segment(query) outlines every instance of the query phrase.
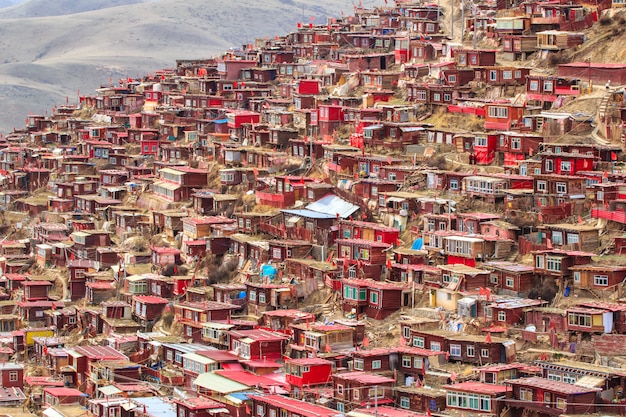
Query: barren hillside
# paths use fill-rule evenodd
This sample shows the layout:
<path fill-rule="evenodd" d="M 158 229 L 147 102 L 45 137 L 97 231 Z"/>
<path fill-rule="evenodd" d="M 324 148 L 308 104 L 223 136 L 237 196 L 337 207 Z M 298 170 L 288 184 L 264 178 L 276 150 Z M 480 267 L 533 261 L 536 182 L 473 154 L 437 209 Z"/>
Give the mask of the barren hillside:
<path fill-rule="evenodd" d="M 343 11 L 350 12 L 354 6 L 351 1 L 321 0 L 314 2 L 306 0 L 258 0 L 254 2 L 239 0 L 185 0 L 165 0 L 137 2 L 132 0 L 100 0 L 62 1 L 30 0 L 21 5 L 0 9 L 0 101 L 4 109 L 0 114 L 0 133 L 24 124 L 24 116 L 30 112 L 42 113 L 56 104 L 76 100 L 78 90 L 90 93 L 101 84 L 124 77 L 131 77 L 174 65 L 176 59 L 210 57 L 234 46 L 245 44 L 254 38 L 284 34 L 294 29 L 298 21 L 309 22 L 312 16 L 316 22 L 324 22 L 326 17 L 339 15 Z M 364 1 L 366 7 L 385 4 L 383 0 Z M 83 11 L 91 8 L 101 8 L 97 10 Z"/>

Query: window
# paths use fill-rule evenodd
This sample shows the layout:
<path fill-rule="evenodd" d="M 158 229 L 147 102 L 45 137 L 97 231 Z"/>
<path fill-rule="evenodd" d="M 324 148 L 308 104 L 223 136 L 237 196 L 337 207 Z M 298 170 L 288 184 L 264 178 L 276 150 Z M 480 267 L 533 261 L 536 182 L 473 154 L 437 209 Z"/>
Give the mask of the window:
<path fill-rule="evenodd" d="M 486 358 L 490 357 L 489 356 L 489 350 L 485 348 L 481 349 L 481 357 Z"/>
<path fill-rule="evenodd" d="M 576 283 L 580 283 L 581 281 L 581 272 L 579 271 L 574 271 L 573 276 L 575 284 Z"/>
<path fill-rule="evenodd" d="M 548 92 L 552 92 L 553 90 L 553 81 L 544 81 L 544 91 Z"/>
<path fill-rule="evenodd" d="M 520 391 L 520 400 L 529 401 L 533 401 L 533 391 L 528 389 L 521 388 Z"/>
<path fill-rule="evenodd" d="M 468 357 L 474 357 L 475 355 L 475 349 L 474 345 L 468 345 L 466 348 L 466 352 Z"/>
<path fill-rule="evenodd" d="M 559 383 L 562 379 L 561 374 L 556 373 L 552 372 L 548 372 L 547 379 L 548 379 L 552 381 L 559 381 Z"/>
<path fill-rule="evenodd" d="M 564 410 L 566 407 L 566 400 L 563 398 L 556 398 L 556 408 Z"/>
<path fill-rule="evenodd" d="M 423 369 L 424 367 L 424 363 L 423 358 L 419 357 L 415 357 L 413 363 L 414 370 L 415 369 Z"/>
<path fill-rule="evenodd" d="M 372 369 L 380 369 L 382 365 L 382 364 L 381 360 L 375 360 L 373 361 L 372 362 Z"/>
<path fill-rule="evenodd" d="M 452 74 L 448 76 L 448 83 L 451 84 L 456 83 L 457 79 L 457 78 L 455 74 Z"/>
<path fill-rule="evenodd" d="M 504 70 L 506 71 L 503 71 L 503 79 L 506 80 L 511 80 L 513 77 L 513 72 L 508 70 Z"/>
<path fill-rule="evenodd" d="M 496 274 L 490 274 L 490 283 L 493 284 L 498 284 L 498 275 Z"/>
<path fill-rule="evenodd" d="M 508 118 L 508 108 L 506 107 L 502 107 L 490 106 L 488 109 L 488 116 L 491 118 L 504 118 L 504 119 Z"/>
<path fill-rule="evenodd" d="M 262 293 L 259 293 L 258 299 L 259 303 L 266 303 L 266 295 L 263 291 Z"/>
<path fill-rule="evenodd" d="M 566 194 L 567 192 L 567 187 L 566 183 L 562 182 L 557 182 L 556 185 L 556 192 L 559 194 Z"/>
<path fill-rule="evenodd" d="M 546 259 L 542 256 L 536 256 L 535 261 L 535 267 L 538 269 L 544 269 L 544 259 Z"/>
<path fill-rule="evenodd" d="M 491 397 L 485 395 L 481 395 L 480 398 L 480 410 L 483 411 L 491 411 Z"/>
<path fill-rule="evenodd" d="M 562 258 L 548 257 L 546 259 L 546 269 L 550 271 L 560 272 L 561 270 L 561 264 Z"/>
<path fill-rule="evenodd" d="M 425 344 L 424 338 L 415 336 L 413 339 L 413 346 L 417 347 L 424 348 Z"/>
<path fill-rule="evenodd" d="M 553 231 L 552 234 L 552 243 L 556 245 L 562 245 L 563 243 L 563 233 L 560 231 Z"/>
<path fill-rule="evenodd" d="M 546 181 L 537 181 L 537 191 L 545 191 L 547 190 L 547 186 Z"/>
<path fill-rule="evenodd" d="M 402 356 L 402 366 L 405 368 L 411 368 L 412 363 L 412 359 L 411 356 Z"/>
<path fill-rule="evenodd" d="M 591 315 L 587 314 L 570 312 L 568 314 L 568 323 L 571 325 L 576 326 L 587 327 L 591 327 L 592 320 Z"/>
<path fill-rule="evenodd" d="M 506 321 L 506 312 L 504 311 L 498 311 L 498 321 Z"/>
<path fill-rule="evenodd" d="M 468 395 L 469 399 L 469 408 L 475 410 L 479 410 L 480 406 L 479 398 L 480 400 L 480 398 L 478 394 L 470 394 Z"/>
<path fill-rule="evenodd" d="M 405 409 L 409 409 L 410 407 L 410 401 L 409 397 L 400 397 L 400 407 Z"/>
<path fill-rule="evenodd" d="M 516 150 L 520 150 L 521 148 L 521 139 L 519 138 L 512 138 L 511 141 L 511 148 Z"/>
<path fill-rule="evenodd" d="M 259 416 L 263 416 L 265 414 L 264 411 L 264 406 L 262 405 L 257 405 L 257 406 L 256 414 Z"/>
<path fill-rule="evenodd" d="M 355 358 L 353 361 L 353 369 L 362 371 L 364 368 L 364 362 L 362 358 Z"/>
<path fill-rule="evenodd" d="M 474 146 L 479 146 L 483 147 L 487 146 L 487 138 L 483 136 L 476 136 L 475 139 Z"/>
<path fill-rule="evenodd" d="M 568 233 L 567 236 L 567 244 L 570 245 L 579 243 L 579 235 L 576 233 Z"/>
<path fill-rule="evenodd" d="M 343 385 L 339 384 L 337 386 L 337 392 L 339 395 L 343 395 L 344 393 L 344 389 Z"/>
<path fill-rule="evenodd" d="M 536 80 L 531 80 L 529 84 L 529 90 L 532 91 L 538 91 L 538 81 Z"/>
<path fill-rule="evenodd" d="M 513 288 L 514 286 L 514 281 L 513 277 L 506 277 L 506 286 L 510 288 Z"/>
<path fill-rule="evenodd" d="M 250 291 L 249 294 L 249 300 L 252 301 L 256 301 L 256 295 L 257 295 L 256 291 Z"/>
<path fill-rule="evenodd" d="M 450 347 L 450 354 L 451 356 L 460 357 L 461 355 L 461 345 L 455 344 L 451 344 Z"/>
<path fill-rule="evenodd" d="M 439 93 L 434 93 L 433 96 L 433 101 L 437 102 L 441 101 L 441 94 Z"/>
<path fill-rule="evenodd" d="M 437 342 L 431 341 L 430 345 L 430 349 L 434 351 L 441 351 L 441 346 L 440 342 Z"/>
<path fill-rule="evenodd" d="M 608 276 L 604 275 L 594 275 L 594 285 L 599 286 L 608 286 Z"/>
<path fill-rule="evenodd" d="M 495 70 L 490 70 L 489 73 L 489 77 L 490 81 L 496 81 L 497 79 L 497 71 Z"/>
<path fill-rule="evenodd" d="M 569 161 L 561 161 L 560 167 L 561 165 L 561 171 L 566 173 L 570 173 L 571 171 L 571 162 Z"/>
<path fill-rule="evenodd" d="M 360 391 L 357 389 L 353 389 L 353 399 L 355 400 L 359 400 L 360 398 Z"/>
<path fill-rule="evenodd" d="M 14 382 L 18 381 L 18 372 L 16 371 L 12 371 L 10 372 L 9 373 L 9 381 Z"/>
<path fill-rule="evenodd" d="M 459 189 L 459 181 L 456 179 L 452 179 L 454 180 L 450 180 L 450 190 L 455 190 L 455 191 Z"/>
<path fill-rule="evenodd" d="M 376 387 L 372 388 L 369 388 L 368 391 L 368 397 L 371 398 L 380 398 L 384 397 L 384 393 L 385 391 L 384 387 Z"/>

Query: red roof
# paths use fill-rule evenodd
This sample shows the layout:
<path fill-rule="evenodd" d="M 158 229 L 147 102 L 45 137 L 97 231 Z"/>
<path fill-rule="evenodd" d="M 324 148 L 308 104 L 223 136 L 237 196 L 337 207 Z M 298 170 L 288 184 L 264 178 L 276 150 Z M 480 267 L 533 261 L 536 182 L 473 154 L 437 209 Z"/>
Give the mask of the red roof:
<path fill-rule="evenodd" d="M 194 397 L 190 398 L 187 398 L 183 400 L 177 399 L 173 399 L 174 403 L 178 404 L 186 408 L 193 410 L 201 410 L 222 408 L 224 407 L 222 403 L 203 397 Z"/>
<path fill-rule="evenodd" d="M 392 378 L 385 377 L 377 374 L 358 371 L 353 372 L 337 374 L 335 376 L 340 379 L 353 381 L 365 384 L 377 384 L 392 383 L 396 381 Z"/>
<path fill-rule="evenodd" d="M 535 377 L 530 377 L 526 378 L 522 378 L 514 380 L 509 380 L 505 383 L 512 385 L 518 385 L 522 387 L 526 387 L 537 388 L 549 391 L 567 395 L 585 394 L 586 393 L 597 392 L 601 390 L 600 388 L 592 388 L 581 386 L 579 386 L 559 381 L 549 380 L 545 378 Z"/>
<path fill-rule="evenodd" d="M 166 304 L 170 302 L 166 299 L 161 297 L 148 295 L 135 295 L 137 296 L 133 296 L 133 299 L 138 302 L 146 304 Z"/>
<path fill-rule="evenodd" d="M 505 385 L 490 384 L 473 381 L 468 381 L 450 385 L 441 386 L 442 388 L 450 391 L 458 391 L 475 393 L 487 395 L 496 395 L 505 393 L 512 390 L 509 386 Z"/>
<path fill-rule="evenodd" d="M 399 409 L 386 406 L 380 406 L 375 409 L 371 407 L 353 410 L 354 411 L 362 415 L 366 415 L 382 417 L 426 417 L 427 415 L 423 413 L 419 413 L 403 409 Z"/>
<path fill-rule="evenodd" d="M 43 390 L 44 392 L 56 397 L 80 397 L 84 395 L 80 390 L 74 388 L 60 387 L 44 387 Z"/>
<path fill-rule="evenodd" d="M 274 386 L 279 386 L 289 390 L 291 385 L 286 382 L 281 382 L 263 375 L 257 375 L 251 372 L 245 371 L 229 370 L 225 370 L 215 370 L 214 373 L 228 379 L 245 385 L 264 388 Z"/>
<path fill-rule="evenodd" d="M 316 365 L 332 365 L 332 362 L 322 358 L 314 357 L 312 358 L 304 358 L 287 360 L 286 363 L 297 365 L 303 365 L 307 366 Z"/>
<path fill-rule="evenodd" d="M 309 403 L 299 400 L 279 395 L 252 395 L 248 396 L 254 401 L 260 402 L 298 414 L 304 417 L 335 417 L 338 413 L 337 411 L 326 407 Z"/>

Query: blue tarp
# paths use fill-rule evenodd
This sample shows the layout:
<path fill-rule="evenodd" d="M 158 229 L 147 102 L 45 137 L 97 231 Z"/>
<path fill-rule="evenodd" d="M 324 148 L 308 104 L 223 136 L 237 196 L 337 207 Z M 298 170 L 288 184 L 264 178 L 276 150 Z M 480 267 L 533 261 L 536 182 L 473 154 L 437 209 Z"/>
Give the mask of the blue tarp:
<path fill-rule="evenodd" d="M 260 275 L 261 277 L 265 277 L 267 276 L 272 278 L 276 276 L 277 272 L 277 270 L 274 266 L 270 265 L 264 265 L 261 267 L 261 271 Z"/>
<path fill-rule="evenodd" d="M 417 238 L 413 243 L 411 247 L 412 250 L 421 250 L 423 246 L 423 239 L 421 238 Z"/>

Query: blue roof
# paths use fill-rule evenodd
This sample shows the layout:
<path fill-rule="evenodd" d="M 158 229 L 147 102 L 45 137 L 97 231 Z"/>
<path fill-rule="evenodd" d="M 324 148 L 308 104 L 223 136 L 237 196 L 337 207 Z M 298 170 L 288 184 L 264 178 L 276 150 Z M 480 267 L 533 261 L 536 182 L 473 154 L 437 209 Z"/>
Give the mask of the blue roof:
<path fill-rule="evenodd" d="M 293 215 L 303 217 L 314 219 L 331 219 L 336 217 L 336 215 L 329 215 L 327 214 L 305 209 L 285 209 L 281 212 Z"/>
<path fill-rule="evenodd" d="M 306 209 L 321 213 L 324 213 L 336 217 L 338 213 L 340 218 L 347 218 L 359 209 L 359 207 L 333 194 L 329 194 L 306 206 Z"/>
<path fill-rule="evenodd" d="M 258 395 L 258 393 L 256 392 L 235 392 L 237 393 L 232 393 L 228 395 L 235 398 L 236 398 L 242 401 L 248 400 L 248 397 L 251 395 Z"/>
<path fill-rule="evenodd" d="M 132 398 L 132 401 L 146 407 L 146 411 L 151 415 L 157 417 L 176 417 L 176 408 L 174 404 L 165 401 L 159 397 L 141 397 L 139 398 Z"/>

